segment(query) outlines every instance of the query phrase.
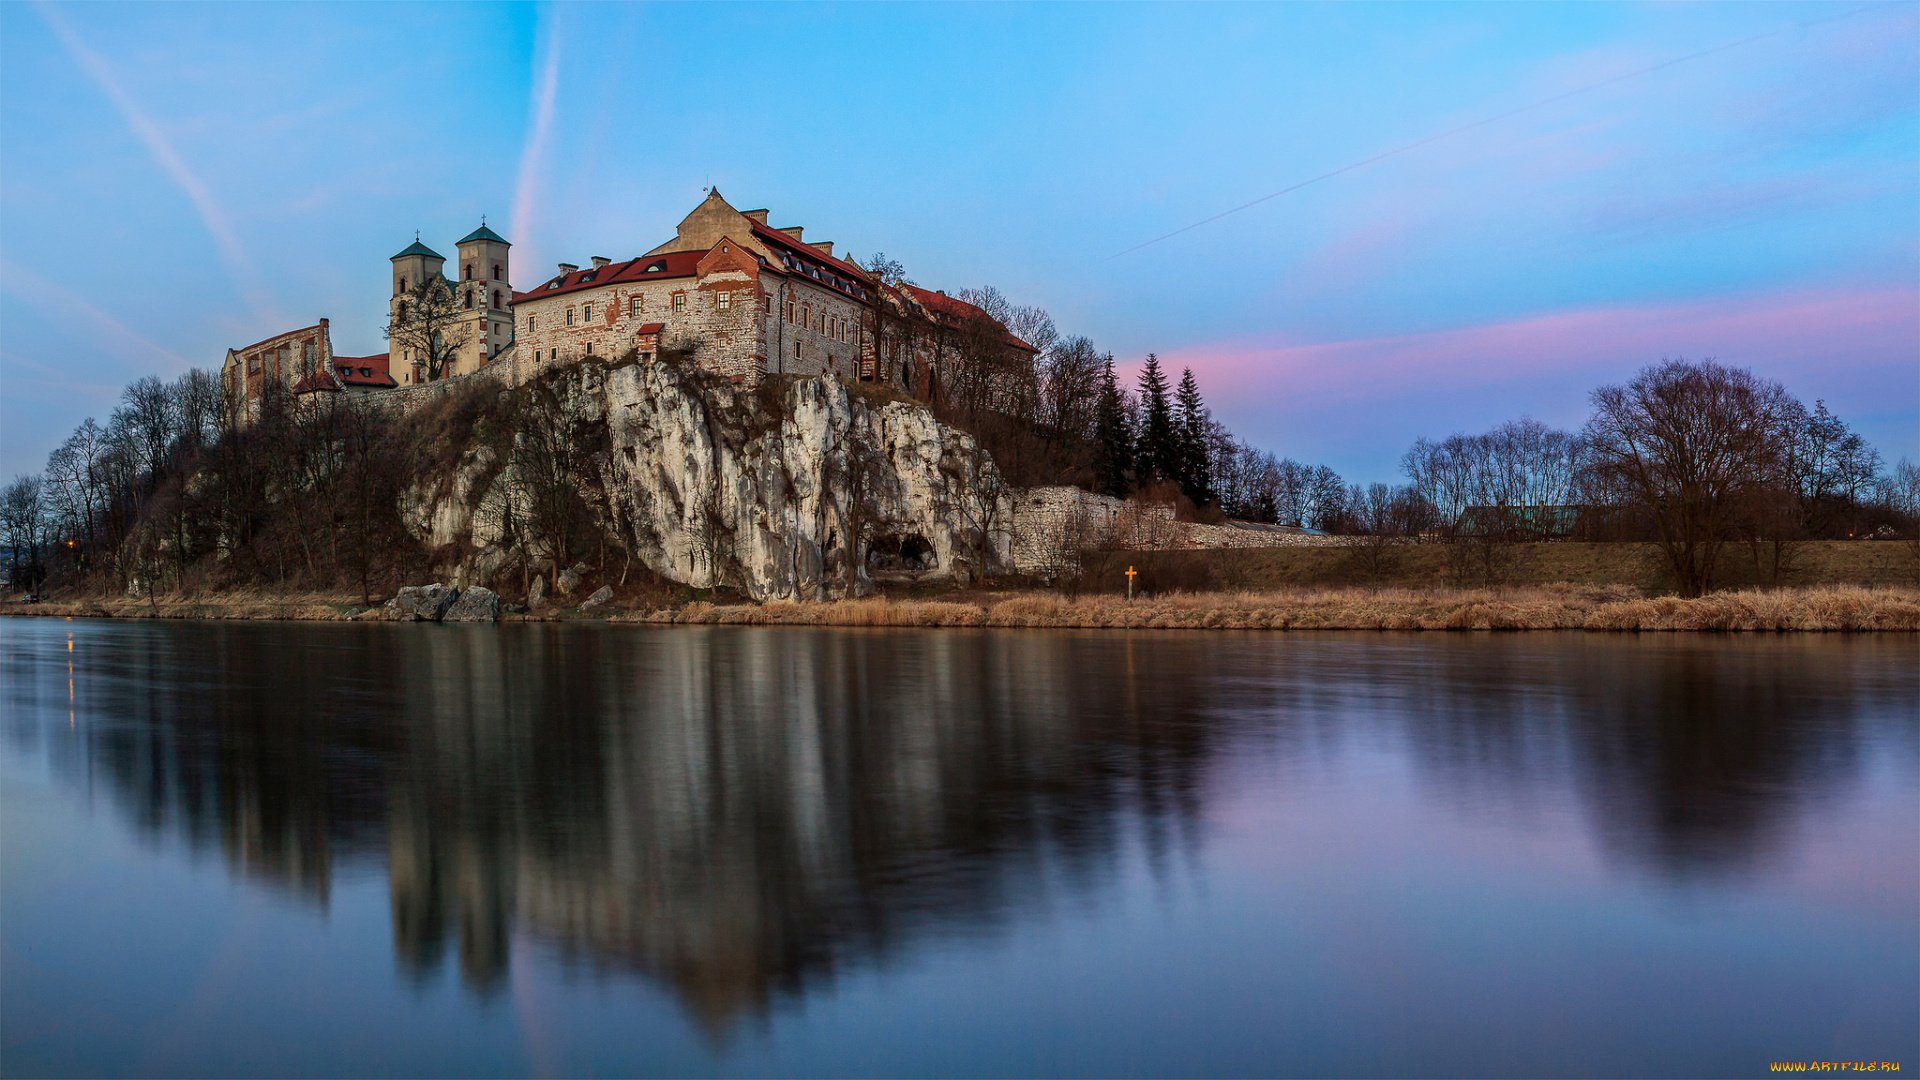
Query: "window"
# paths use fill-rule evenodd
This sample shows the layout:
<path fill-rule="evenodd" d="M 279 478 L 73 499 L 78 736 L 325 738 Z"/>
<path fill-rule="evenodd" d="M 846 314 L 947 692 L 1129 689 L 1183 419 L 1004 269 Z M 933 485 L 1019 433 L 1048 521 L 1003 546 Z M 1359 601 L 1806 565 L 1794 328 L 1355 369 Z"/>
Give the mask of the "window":
<path fill-rule="evenodd" d="M 408 284 L 408 280 L 403 276 L 399 281 L 398 291 L 402 293 L 407 292 Z"/>
<path fill-rule="evenodd" d="M 593 315 L 593 306 L 590 301 L 583 306 L 583 322 L 591 322 Z"/>
<path fill-rule="evenodd" d="M 472 280 L 472 264 L 465 264 L 463 267 L 463 280 Z"/>
<path fill-rule="evenodd" d="M 723 290 L 716 293 L 716 308 L 721 311 L 726 311 L 730 310 L 731 300 L 731 292 Z"/>
<path fill-rule="evenodd" d="M 683 313 L 686 309 L 686 297 L 684 293 L 676 293 L 673 295 L 672 308 L 675 313 Z"/>
<path fill-rule="evenodd" d="M 398 320 L 404 322 L 408 317 L 408 308 L 407 303 L 404 299 L 399 302 L 398 309 Z"/>
<path fill-rule="evenodd" d="M 501 264 L 493 264 L 492 273 L 492 278 L 495 280 L 503 280 Z"/>
<path fill-rule="evenodd" d="M 801 357 L 801 346 L 800 342 L 796 340 L 794 343 L 793 350 L 794 359 L 799 360 Z"/>
<path fill-rule="evenodd" d="M 557 348 L 551 350 L 550 355 L 550 359 L 554 359 L 557 360 Z"/>
<path fill-rule="evenodd" d="M 764 304 L 764 310 L 766 314 L 773 314 L 773 297 L 771 293 L 766 293 L 763 298 Z"/>
<path fill-rule="evenodd" d="M 492 303 L 491 305 L 493 309 L 499 309 L 503 306 L 501 302 L 502 296 L 500 290 L 494 290 L 492 293 Z"/>
<path fill-rule="evenodd" d="M 796 304 L 792 299 L 788 299 L 785 303 L 785 321 L 792 324 L 795 320 Z"/>
<path fill-rule="evenodd" d="M 474 306 L 472 290 L 469 290 L 464 293 L 464 300 L 463 305 L 465 309 L 472 309 Z"/>
<path fill-rule="evenodd" d="M 566 324 L 570 326 L 574 324 L 574 310 L 571 306 L 566 309 Z"/>
<path fill-rule="evenodd" d="M 527 321 L 527 330 L 530 335 L 535 330 L 535 316 L 529 314 Z"/>
<path fill-rule="evenodd" d="M 586 355 L 593 355 L 593 344 L 590 340 L 586 345 Z"/>
<path fill-rule="evenodd" d="M 642 298 L 639 294 L 635 294 L 630 301 L 630 308 L 629 312 L 630 316 L 637 316 L 643 311 L 643 303 Z"/>

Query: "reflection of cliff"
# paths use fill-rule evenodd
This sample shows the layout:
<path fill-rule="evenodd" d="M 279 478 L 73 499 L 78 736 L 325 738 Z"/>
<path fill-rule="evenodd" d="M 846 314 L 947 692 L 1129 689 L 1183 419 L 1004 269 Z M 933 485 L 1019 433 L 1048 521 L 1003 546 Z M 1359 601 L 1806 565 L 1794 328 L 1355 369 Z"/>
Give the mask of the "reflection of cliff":
<path fill-rule="evenodd" d="M 507 918 L 599 961 L 637 968 L 673 983 L 694 1011 L 713 1024 L 817 973 L 879 953 L 926 920 L 987 919 L 1041 885 L 1040 863 L 1084 879 L 1110 857 L 1123 813 L 1190 807 L 1205 735 L 1188 677 L 1172 677 L 1144 695 L 1072 661 L 1073 640 L 1058 636 L 898 635 L 696 630 L 554 633 L 488 667 L 515 675 L 481 680 L 468 700 L 409 708 L 411 753 L 388 798 L 396 942 L 404 957 L 431 962 L 442 936 L 458 926 L 464 970 L 481 984 L 499 975 Z"/>
<path fill-rule="evenodd" d="M 425 976 L 454 952 L 467 983 L 483 992 L 502 980 L 516 928 L 597 963 L 645 972 L 669 984 L 712 1027 L 840 969 L 871 962 L 940 925 L 983 924 L 1103 880 L 1127 835 L 1155 845 L 1194 832 L 1208 769 L 1251 744 L 1306 761 L 1332 744 L 1404 746 L 1427 801 L 1459 800 L 1519 820 L 1529 802 L 1563 801 L 1571 785 L 1603 843 L 1632 866 L 1670 877 L 1748 863 L 1804 802 L 1851 774 L 1859 715 L 1900 712 L 1911 686 L 1870 676 L 1913 660 L 1910 641 L 1486 636 L 1367 637 L 515 627 L 209 626 L 104 629 L 79 678 L 87 760 L 59 766 L 108 792 L 149 835 L 221 848 L 235 868 L 324 900 L 335 867 L 385 860 L 397 963 Z M 10 714 L 53 713 L 51 684 L 9 677 Z M 60 728 L 68 723 L 64 658 L 57 692 Z"/>

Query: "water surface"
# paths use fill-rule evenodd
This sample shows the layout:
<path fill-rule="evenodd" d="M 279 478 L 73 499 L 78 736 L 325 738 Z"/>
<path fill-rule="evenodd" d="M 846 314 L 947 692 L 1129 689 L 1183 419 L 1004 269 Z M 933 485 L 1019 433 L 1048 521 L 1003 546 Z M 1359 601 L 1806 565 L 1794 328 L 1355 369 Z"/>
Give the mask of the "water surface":
<path fill-rule="evenodd" d="M 1913 636 L 1351 635 L 3 621 L 0 634 L 0 1070 L 7 1075 L 1752 1075 L 1776 1060 L 1920 1060 L 1920 650 Z"/>

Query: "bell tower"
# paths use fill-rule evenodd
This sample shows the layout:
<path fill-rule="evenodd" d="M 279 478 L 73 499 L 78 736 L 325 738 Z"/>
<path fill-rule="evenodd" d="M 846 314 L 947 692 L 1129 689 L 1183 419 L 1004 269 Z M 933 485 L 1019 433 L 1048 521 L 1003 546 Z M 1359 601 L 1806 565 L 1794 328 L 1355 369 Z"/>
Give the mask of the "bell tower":
<path fill-rule="evenodd" d="M 457 296 L 464 310 L 470 299 L 474 313 L 473 332 L 456 365 L 459 374 L 476 370 L 513 340 L 512 289 L 510 282 L 510 243 L 487 227 L 483 218 L 481 226 L 459 241 L 457 246 L 459 271 L 455 286 Z"/>

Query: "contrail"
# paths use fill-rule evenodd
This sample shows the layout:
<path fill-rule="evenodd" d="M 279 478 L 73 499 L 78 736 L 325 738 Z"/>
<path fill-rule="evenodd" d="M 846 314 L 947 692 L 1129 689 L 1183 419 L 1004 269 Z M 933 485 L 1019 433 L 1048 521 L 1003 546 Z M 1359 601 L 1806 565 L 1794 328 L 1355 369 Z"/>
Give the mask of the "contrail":
<path fill-rule="evenodd" d="M 1581 86 L 1508 111 L 1447 130 L 1313 177 L 1118 252 L 1108 258 L 1120 257 L 1317 183 L 1466 132 L 1612 85 L 1777 36 L 1790 30 L 1802 30 L 1852 17 L 1874 9 L 1870 6 L 1806 23 L 1796 23 Z"/>
<path fill-rule="evenodd" d="M 96 307 L 77 295 L 4 258 L 0 258 L 0 291 L 20 298 L 35 306 L 63 308 L 68 316 L 83 316 L 65 320 L 70 325 L 81 327 L 84 331 L 101 332 L 102 337 L 119 339 L 163 357 L 183 370 L 194 367 L 192 362 L 144 337 L 108 313 Z"/>
<path fill-rule="evenodd" d="M 254 316 L 266 324 L 275 315 L 259 284 L 261 280 L 209 189 L 180 157 L 157 126 L 119 84 L 105 60 L 88 48 L 79 38 L 54 6 L 43 2 L 37 5 L 38 11 L 81 68 L 87 72 L 120 112 L 124 121 L 164 171 L 169 174 L 191 201 L 220 253 L 236 289 L 253 309 Z"/>
<path fill-rule="evenodd" d="M 520 162 L 510 223 L 510 239 L 525 245 L 530 237 L 534 200 L 540 172 L 545 160 L 554 112 L 557 83 L 559 40 L 557 21 L 550 17 L 547 21 L 547 43 L 531 90 L 531 124 Z"/>

